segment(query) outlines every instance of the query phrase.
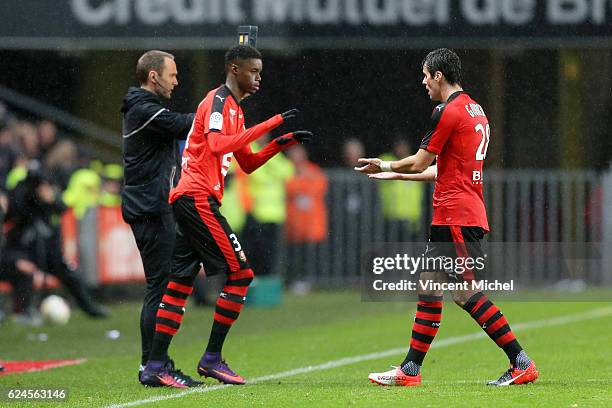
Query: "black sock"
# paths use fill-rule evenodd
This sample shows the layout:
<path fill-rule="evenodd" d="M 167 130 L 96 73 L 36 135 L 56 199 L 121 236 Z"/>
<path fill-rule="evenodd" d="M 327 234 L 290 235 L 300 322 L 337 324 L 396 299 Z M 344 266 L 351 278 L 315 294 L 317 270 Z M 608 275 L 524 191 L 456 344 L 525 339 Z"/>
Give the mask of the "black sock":
<path fill-rule="evenodd" d="M 245 269 L 236 272 L 230 273 L 224 287 L 217 300 L 215 308 L 214 321 L 206 352 L 211 352 L 220 353 L 226 337 L 231 327 L 239 316 L 245 302 L 249 286 L 253 279 L 255 273 L 250 269 Z"/>
<path fill-rule="evenodd" d="M 433 340 L 439 329 L 442 315 L 443 297 L 425 296 L 419 296 L 419 300 L 417 304 L 417 309 L 412 330 L 410 348 L 402 364 L 402 370 L 408 375 L 418 375 L 420 368 Z"/>
<path fill-rule="evenodd" d="M 496 305 L 491 302 L 482 292 L 478 292 L 467 301 L 463 307 L 498 346 L 504 350 L 510 361 L 515 366 L 517 357 L 522 350 L 522 348 L 516 339 L 506 319 Z"/>
<path fill-rule="evenodd" d="M 184 312 L 187 299 L 193 290 L 192 286 L 193 278 L 171 278 L 167 286 L 166 291 L 158 308 L 155 329 L 155 334 L 149 357 L 149 361 L 163 361 L 167 359 L 167 352 L 170 344 L 174 336 L 178 331 L 182 322 Z"/>

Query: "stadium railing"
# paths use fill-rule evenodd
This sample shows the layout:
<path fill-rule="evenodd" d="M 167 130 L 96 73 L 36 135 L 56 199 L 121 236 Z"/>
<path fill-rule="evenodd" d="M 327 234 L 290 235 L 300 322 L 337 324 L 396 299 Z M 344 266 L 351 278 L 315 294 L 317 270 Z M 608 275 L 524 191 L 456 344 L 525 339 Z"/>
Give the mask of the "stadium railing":
<path fill-rule="evenodd" d="M 612 193 L 609 201 L 603 202 L 604 190 L 601 174 L 591 171 L 527 170 L 496 170 L 486 172 L 484 183 L 485 200 L 491 231 L 485 238 L 491 253 L 487 262 L 487 277 L 496 278 L 518 277 L 521 285 L 547 286 L 564 280 L 577 281 L 593 284 L 610 283 L 610 275 L 602 265 L 602 255 L 611 252 L 612 237 L 604 239 L 604 209 L 612 206 Z M 363 251 L 373 242 L 400 242 L 398 231 L 390 231 L 396 224 L 385 222 L 379 189 L 381 184 L 348 170 L 327 171 L 329 179 L 328 205 L 329 215 L 329 238 L 321 244 L 298 246 L 289 255 L 286 240 L 282 240 L 281 254 L 277 266 L 280 273 L 293 279 L 303 279 L 321 286 L 355 284 L 361 280 L 360 264 Z M 423 202 L 422 216 L 416 234 L 407 234 L 413 241 L 421 242 L 424 249 L 432 213 L 431 202 L 432 185 L 428 185 Z M 304 264 L 305 276 L 297 277 L 289 268 L 288 255 L 300 257 Z M 607 252 L 602 249 L 606 245 L 610 248 Z M 407 204 L 397 201 L 398 206 Z"/>
<path fill-rule="evenodd" d="M 612 176 L 589 171 L 526 170 L 496 170 L 486 172 L 484 183 L 485 200 L 491 231 L 484 240 L 491 251 L 487 266 L 488 278 L 517 277 L 523 285 L 545 286 L 564 280 L 582 281 L 588 284 L 611 283 L 608 258 L 612 256 L 612 227 Z M 326 200 L 328 215 L 328 239 L 318 243 L 292 243 L 283 237 L 272 249 L 277 254 L 273 272 L 290 281 L 305 281 L 321 287 L 334 287 L 360 284 L 362 253 L 373 243 L 411 241 L 425 244 L 431 213 L 431 194 L 434 186 L 428 184 L 423 195 L 421 217 L 408 233 L 403 233 L 401 223 L 388 223 L 383 213 L 380 188 L 382 182 L 371 180 L 350 170 L 326 170 L 329 186 Z M 94 209 L 80 223 L 78 240 L 81 266 L 91 285 L 136 280 L 142 277 L 142 269 L 129 227 L 122 223 L 118 210 Z M 409 205 L 399 200 L 396 205 Z"/>

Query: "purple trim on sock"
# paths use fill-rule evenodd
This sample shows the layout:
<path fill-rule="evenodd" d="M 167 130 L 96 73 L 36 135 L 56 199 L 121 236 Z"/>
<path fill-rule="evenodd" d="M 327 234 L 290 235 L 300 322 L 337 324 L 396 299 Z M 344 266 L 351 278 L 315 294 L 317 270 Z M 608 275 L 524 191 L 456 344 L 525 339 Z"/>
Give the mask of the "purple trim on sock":
<path fill-rule="evenodd" d="M 213 364 L 221 361 L 221 353 L 219 352 L 205 352 L 201 360 L 207 365 Z"/>
<path fill-rule="evenodd" d="M 147 362 L 145 369 L 145 370 L 150 371 L 159 371 L 163 369 L 166 363 L 165 361 L 157 361 L 151 360 Z"/>

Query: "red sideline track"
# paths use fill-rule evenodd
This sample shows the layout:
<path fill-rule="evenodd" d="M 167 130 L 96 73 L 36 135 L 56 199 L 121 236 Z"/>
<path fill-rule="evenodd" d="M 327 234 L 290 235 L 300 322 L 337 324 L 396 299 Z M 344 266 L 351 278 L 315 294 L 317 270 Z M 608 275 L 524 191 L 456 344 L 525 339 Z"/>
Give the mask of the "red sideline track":
<path fill-rule="evenodd" d="M 0 362 L 0 366 L 4 366 L 4 371 L 0 371 L 0 376 L 16 373 L 33 372 L 43 371 L 64 366 L 76 365 L 84 363 L 87 359 L 72 359 L 70 360 L 55 360 L 33 361 L 10 361 Z"/>

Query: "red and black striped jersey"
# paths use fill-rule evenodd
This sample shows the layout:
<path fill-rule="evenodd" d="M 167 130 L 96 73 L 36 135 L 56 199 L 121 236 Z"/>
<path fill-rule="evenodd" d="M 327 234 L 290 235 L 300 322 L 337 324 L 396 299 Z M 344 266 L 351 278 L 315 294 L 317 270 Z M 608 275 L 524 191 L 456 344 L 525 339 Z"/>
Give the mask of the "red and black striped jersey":
<path fill-rule="evenodd" d="M 194 197 L 214 196 L 218 202 L 222 202 L 225 177 L 235 152 L 246 157 L 253 156 L 248 144 L 283 123 L 282 116 L 277 115 L 247 130 L 245 126 L 244 114 L 238 102 L 226 86 L 222 85 L 208 93 L 199 105 L 191 129 L 187 138 L 181 164 L 182 171 L 179 183 L 170 193 L 169 203 L 174 202 L 179 196 L 186 195 Z"/>
<path fill-rule="evenodd" d="M 477 226 L 489 231 L 483 195 L 483 165 L 489 143 L 490 131 L 488 120 L 481 106 L 463 91 L 452 93 L 447 102 L 436 106 L 432 114 L 433 127 L 424 137 L 419 147 L 437 155 L 437 175 L 433 197 L 433 206 L 434 210 L 432 225 Z"/>

